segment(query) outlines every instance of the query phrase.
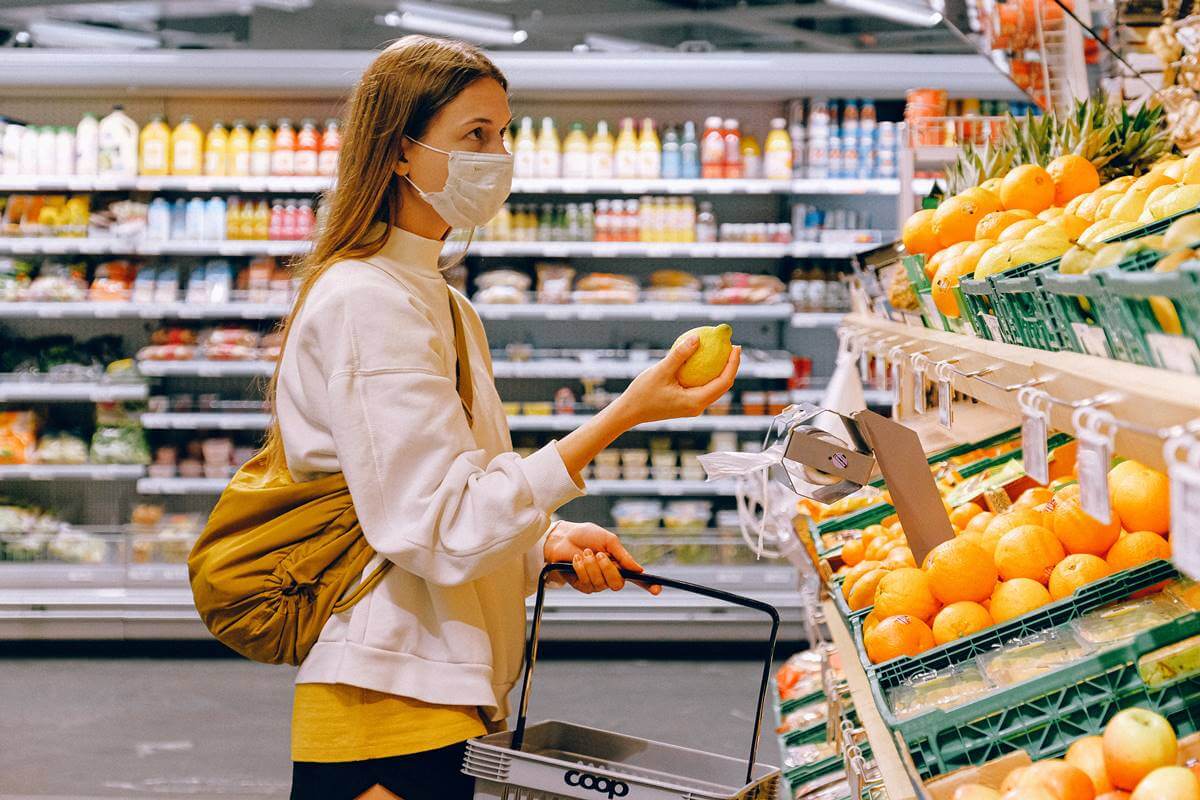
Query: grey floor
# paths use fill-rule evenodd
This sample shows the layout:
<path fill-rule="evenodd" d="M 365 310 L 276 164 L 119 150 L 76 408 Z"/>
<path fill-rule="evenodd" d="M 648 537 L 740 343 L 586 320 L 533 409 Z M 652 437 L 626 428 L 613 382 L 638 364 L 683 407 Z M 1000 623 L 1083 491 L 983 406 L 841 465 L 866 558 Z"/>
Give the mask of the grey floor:
<path fill-rule="evenodd" d="M 288 734 L 292 670 L 222 658 L 180 659 L 0 658 L 0 800 L 87 798 L 284 798 L 289 786 Z M 760 665 L 742 661 L 548 660 L 539 663 L 530 717 L 534 720 L 563 719 L 714 752 L 743 755 L 748 749 Z M 778 763 L 778 749 L 767 722 L 760 760 Z"/>

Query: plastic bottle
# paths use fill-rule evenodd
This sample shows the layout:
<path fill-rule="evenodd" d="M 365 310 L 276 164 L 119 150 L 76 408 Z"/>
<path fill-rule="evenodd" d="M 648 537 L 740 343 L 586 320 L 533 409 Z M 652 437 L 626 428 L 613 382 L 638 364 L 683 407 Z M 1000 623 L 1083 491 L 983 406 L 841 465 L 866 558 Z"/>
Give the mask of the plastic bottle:
<path fill-rule="evenodd" d="M 187 238 L 187 201 L 182 198 L 178 198 L 171 204 L 170 221 L 170 238 L 173 240 L 183 240 Z"/>
<path fill-rule="evenodd" d="M 757 179 L 762 177 L 762 164 L 763 156 L 759 143 L 755 137 L 748 135 L 742 137 L 740 148 L 743 174 L 743 178 Z"/>
<path fill-rule="evenodd" d="M 279 120 L 272 147 L 270 171 L 272 175 L 283 176 L 290 176 L 295 174 L 295 163 L 296 133 L 289 119 L 285 118 Z"/>
<path fill-rule="evenodd" d="M 55 175 L 66 176 L 74 174 L 75 165 L 74 150 L 75 150 L 73 129 L 66 127 L 59 127 L 56 131 L 55 170 Z"/>
<path fill-rule="evenodd" d="M 237 240 L 241 239 L 241 205 L 240 198 L 236 196 L 231 196 L 227 201 L 226 206 L 225 229 L 225 238 L 228 240 Z"/>
<path fill-rule="evenodd" d="M 203 171 L 204 134 L 189 116 L 184 116 L 181 121 L 171 133 L 171 174 L 185 176 L 201 175 Z"/>
<path fill-rule="evenodd" d="M 320 151 L 318 157 L 318 174 L 324 176 L 331 176 L 336 175 L 341 142 L 339 124 L 337 119 L 326 119 L 325 128 L 321 140 Z"/>
<path fill-rule="evenodd" d="M 792 141 L 786 128 L 786 121 L 782 118 L 776 118 L 771 121 L 771 130 L 766 139 L 763 160 L 763 171 L 764 177 L 770 180 L 787 180 L 792 177 L 793 165 L 793 158 Z"/>
<path fill-rule="evenodd" d="M 590 149 L 589 176 L 594 179 L 611 179 L 614 174 L 614 153 L 615 143 L 605 120 L 597 122 L 595 134 L 592 139 Z"/>
<path fill-rule="evenodd" d="M 57 137 L 55 129 L 51 126 L 42 126 L 38 132 L 37 165 L 37 174 L 44 176 L 54 176 L 56 165 Z"/>
<path fill-rule="evenodd" d="M 297 207 L 295 201 L 289 201 L 284 204 L 280 230 L 280 238 L 287 241 L 293 241 L 297 239 Z"/>
<path fill-rule="evenodd" d="M 314 176 L 318 174 L 319 153 L 321 144 L 321 138 L 314 119 L 304 119 L 296 138 L 296 146 L 294 160 L 294 174 L 300 176 Z"/>
<path fill-rule="evenodd" d="M 562 177 L 576 179 L 588 177 L 590 170 L 590 145 L 582 123 L 573 122 L 563 144 Z"/>
<path fill-rule="evenodd" d="M 256 238 L 255 226 L 256 212 L 256 203 L 249 200 L 245 200 L 239 205 L 238 224 L 238 238 L 245 240 L 252 240 Z"/>
<path fill-rule="evenodd" d="M 40 132 L 36 126 L 28 126 L 20 139 L 19 164 L 18 174 L 24 176 L 37 176 L 39 167 L 39 160 L 38 156 Z"/>
<path fill-rule="evenodd" d="M 741 134 L 738 120 L 730 118 L 724 121 L 724 130 L 723 134 L 725 147 L 725 157 L 723 173 L 724 178 L 742 178 L 744 173 L 741 155 Z"/>
<path fill-rule="evenodd" d="M 250 142 L 249 174 L 255 176 L 268 176 L 271 172 L 274 135 L 269 123 L 265 120 L 260 120 Z"/>
<path fill-rule="evenodd" d="M 717 224 L 711 201 L 702 201 L 700 205 L 695 224 L 694 241 L 698 242 L 709 243 L 717 241 Z"/>
<path fill-rule="evenodd" d="M 701 177 L 701 167 L 699 153 L 699 146 L 696 135 L 695 123 L 687 120 L 684 124 L 680 144 L 680 160 L 681 166 L 680 177 L 686 179 L 697 179 Z"/>
<path fill-rule="evenodd" d="M 157 115 L 140 131 L 139 144 L 139 171 L 140 175 L 157 176 L 168 175 L 170 171 L 170 158 L 171 130 L 161 115 Z"/>
<path fill-rule="evenodd" d="M 661 175 L 661 144 L 652 118 L 643 118 L 638 144 L 638 177 L 645 179 L 658 179 Z"/>
<path fill-rule="evenodd" d="M 170 238 L 171 226 L 171 207 L 167 200 L 161 196 L 155 198 L 150 204 L 147 211 L 147 220 L 145 238 L 150 241 L 165 241 Z"/>
<path fill-rule="evenodd" d="M 252 238 L 256 240 L 266 240 L 268 236 L 268 232 L 270 219 L 270 209 L 265 199 L 260 199 L 254 207 L 252 218 Z"/>
<path fill-rule="evenodd" d="M 802 121 L 794 121 L 787 129 L 791 140 L 792 150 L 791 162 L 792 166 L 792 176 L 803 176 L 807 154 L 806 131 Z"/>
<path fill-rule="evenodd" d="M 527 179 L 536 177 L 537 172 L 537 141 L 533 131 L 533 119 L 527 116 L 522 118 L 520 128 L 514 144 L 514 178 Z"/>
<path fill-rule="evenodd" d="M 629 179 L 638 177 L 638 171 L 639 158 L 637 137 L 634 126 L 634 120 L 628 117 L 621 120 L 621 128 L 615 144 L 614 167 L 614 177 L 621 179 Z"/>
<path fill-rule="evenodd" d="M 218 196 L 214 196 L 209 198 L 205 205 L 203 233 L 202 238 L 211 241 L 224 239 L 226 235 L 226 204 L 224 199 Z"/>
<path fill-rule="evenodd" d="M 229 148 L 229 134 L 221 121 L 215 121 L 206 135 L 204 149 L 204 174 L 208 176 L 226 176 L 229 171 L 227 156 Z"/>
<path fill-rule="evenodd" d="M 637 241 L 644 242 L 649 242 L 654 240 L 652 238 L 654 226 L 654 209 L 652 198 L 646 196 L 639 198 L 637 230 Z"/>
<path fill-rule="evenodd" d="M 98 120 L 94 114 L 86 113 L 76 127 L 75 140 L 76 155 L 75 159 L 75 175 L 96 175 L 98 166 Z"/>
<path fill-rule="evenodd" d="M 865 98 L 861 103 L 861 107 L 859 113 L 859 122 L 860 130 L 873 130 L 877 122 L 877 113 L 873 101 Z"/>
<path fill-rule="evenodd" d="M 203 239 L 204 234 L 206 211 L 205 201 L 199 197 L 193 197 L 187 203 L 185 218 L 185 238 L 190 241 L 198 241 Z"/>
<path fill-rule="evenodd" d="M 0 151 L 3 155 L 3 167 L 1 171 L 6 175 L 13 176 L 20 175 L 22 138 L 28 130 L 25 126 L 14 123 L 8 123 L 5 128 Z"/>
<path fill-rule="evenodd" d="M 834 128 L 828 139 L 827 164 L 827 178 L 840 179 L 845 177 L 843 170 L 843 159 L 842 140 L 838 129 Z"/>
<path fill-rule="evenodd" d="M 725 137 L 721 126 L 722 122 L 720 117 L 712 116 L 706 119 L 705 127 L 700 144 L 701 177 L 707 179 L 724 177 L 726 152 Z"/>
<path fill-rule="evenodd" d="M 97 174 L 104 176 L 119 177 L 136 177 L 138 166 L 138 147 L 139 129 L 136 123 L 123 112 L 123 106 L 115 105 L 112 111 L 98 123 L 98 165 Z"/>
<path fill-rule="evenodd" d="M 251 149 L 251 133 L 243 120 L 235 120 L 228 138 L 225 158 L 227 174 L 238 178 L 250 175 Z"/>
<path fill-rule="evenodd" d="M 858 106 L 856 100 L 845 100 L 844 104 L 841 127 L 843 131 L 841 135 L 843 140 L 850 139 L 858 140 L 859 120 Z"/>
<path fill-rule="evenodd" d="M 312 234 L 313 228 L 315 224 L 315 215 L 310 200 L 300 200 L 297 211 L 296 226 L 296 238 L 302 240 L 308 239 Z"/>
<path fill-rule="evenodd" d="M 536 142 L 536 160 L 535 177 L 543 179 L 552 179 L 560 177 L 561 171 L 561 149 L 553 118 L 545 116 L 542 121 L 541 129 Z"/>
<path fill-rule="evenodd" d="M 284 240 L 283 229 L 284 206 L 281 200 L 276 200 L 271 208 L 268 226 L 268 239 L 273 241 Z"/>
<path fill-rule="evenodd" d="M 662 145 L 661 162 L 661 177 L 665 179 L 678 179 L 682 177 L 682 161 L 680 148 L 679 135 L 675 127 L 669 127 L 664 133 Z"/>

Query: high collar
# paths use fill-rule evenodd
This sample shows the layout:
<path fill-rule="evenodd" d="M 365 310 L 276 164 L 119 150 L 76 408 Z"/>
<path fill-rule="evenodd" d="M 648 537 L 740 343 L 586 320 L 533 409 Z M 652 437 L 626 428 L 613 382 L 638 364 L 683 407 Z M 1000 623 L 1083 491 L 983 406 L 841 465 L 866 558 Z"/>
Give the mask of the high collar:
<path fill-rule="evenodd" d="M 439 258 L 444 245 L 444 241 L 428 239 L 398 227 L 390 227 L 387 239 L 378 254 L 405 272 L 414 272 L 429 277 L 441 277 L 439 266 Z"/>

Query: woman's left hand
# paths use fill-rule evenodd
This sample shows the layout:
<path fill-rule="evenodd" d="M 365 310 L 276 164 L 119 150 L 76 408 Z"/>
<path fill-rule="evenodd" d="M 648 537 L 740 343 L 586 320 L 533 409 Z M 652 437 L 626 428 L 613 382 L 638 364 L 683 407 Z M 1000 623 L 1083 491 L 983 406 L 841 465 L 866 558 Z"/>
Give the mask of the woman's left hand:
<path fill-rule="evenodd" d="M 610 589 L 616 591 L 624 587 L 625 581 L 618 568 L 640 573 L 644 569 L 628 552 L 615 534 L 595 524 L 560 521 L 552 529 L 544 544 L 544 558 L 547 563 L 570 562 L 576 573 L 565 581 L 582 593 L 592 593 Z M 645 589 L 656 596 L 661 592 L 661 587 L 656 585 L 649 586 L 638 583 Z M 561 586 L 561 576 L 552 576 L 551 581 L 557 577 Z"/>

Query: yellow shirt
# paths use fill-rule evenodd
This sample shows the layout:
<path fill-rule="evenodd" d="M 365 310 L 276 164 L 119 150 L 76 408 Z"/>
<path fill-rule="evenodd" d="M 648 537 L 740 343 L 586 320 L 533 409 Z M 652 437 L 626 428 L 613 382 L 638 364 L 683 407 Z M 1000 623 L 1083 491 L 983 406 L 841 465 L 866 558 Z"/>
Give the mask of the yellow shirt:
<path fill-rule="evenodd" d="M 356 761 L 413 754 L 446 747 L 486 733 L 486 729 L 476 707 L 432 705 L 416 700 L 343 684 L 302 683 L 295 686 L 291 748 L 293 761 L 330 763 Z"/>

